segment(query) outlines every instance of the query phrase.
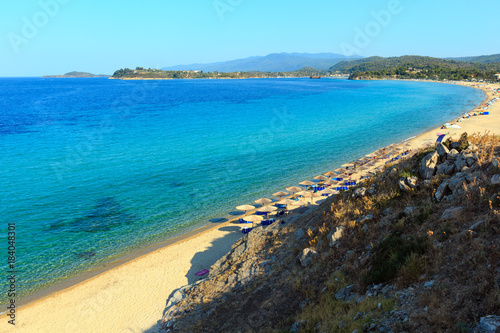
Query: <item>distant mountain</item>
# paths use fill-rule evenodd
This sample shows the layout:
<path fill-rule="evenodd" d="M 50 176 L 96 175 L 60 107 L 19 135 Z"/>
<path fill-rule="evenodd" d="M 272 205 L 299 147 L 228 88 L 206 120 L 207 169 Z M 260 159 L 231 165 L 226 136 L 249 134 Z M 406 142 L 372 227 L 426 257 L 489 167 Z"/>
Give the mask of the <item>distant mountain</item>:
<path fill-rule="evenodd" d="M 298 70 L 308 66 L 320 70 L 328 69 L 333 65 L 341 61 L 357 59 L 362 58 L 359 56 L 353 56 L 347 57 L 341 54 L 327 53 L 310 54 L 308 53 L 274 53 L 264 56 L 255 56 L 247 58 L 214 63 L 179 65 L 161 68 L 164 70 L 198 70 L 208 72 L 216 71 L 223 72 L 236 72 L 240 71 L 247 72 L 251 71 L 272 72 L 286 72 Z"/>
<path fill-rule="evenodd" d="M 42 76 L 42 78 L 82 78 L 101 77 L 108 77 L 111 75 L 99 74 L 94 74 L 86 72 L 71 71 L 63 75 L 50 75 Z"/>
<path fill-rule="evenodd" d="M 488 55 L 478 56 L 466 57 L 446 58 L 448 59 L 465 62 L 478 63 L 496 63 L 500 62 L 500 54 L 495 54 L 493 55 Z"/>

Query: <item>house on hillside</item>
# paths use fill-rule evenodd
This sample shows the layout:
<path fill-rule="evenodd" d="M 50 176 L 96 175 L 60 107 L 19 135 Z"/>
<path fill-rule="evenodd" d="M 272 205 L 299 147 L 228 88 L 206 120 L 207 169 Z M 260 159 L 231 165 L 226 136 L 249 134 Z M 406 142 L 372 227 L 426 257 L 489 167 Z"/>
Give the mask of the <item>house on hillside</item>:
<path fill-rule="evenodd" d="M 498 73 L 494 75 L 497 80 L 500 80 L 500 73 Z"/>

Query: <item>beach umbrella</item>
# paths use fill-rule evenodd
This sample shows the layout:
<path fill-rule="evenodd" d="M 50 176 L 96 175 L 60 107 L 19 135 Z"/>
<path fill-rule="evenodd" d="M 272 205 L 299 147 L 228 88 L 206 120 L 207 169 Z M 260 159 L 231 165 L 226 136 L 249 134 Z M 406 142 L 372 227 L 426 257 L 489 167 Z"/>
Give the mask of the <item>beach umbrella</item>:
<path fill-rule="evenodd" d="M 246 212 L 251 210 L 255 209 L 255 207 L 251 205 L 239 205 L 241 206 L 237 206 L 236 209 L 239 210 L 244 211 L 246 215 Z"/>
<path fill-rule="evenodd" d="M 299 183 L 300 185 L 309 186 L 313 185 L 316 183 L 309 181 L 305 180 L 307 181 L 303 181 Z"/>
<path fill-rule="evenodd" d="M 324 173 L 324 175 L 330 177 L 334 175 L 336 175 L 336 173 L 332 171 L 327 171 L 329 172 Z"/>
<path fill-rule="evenodd" d="M 276 203 L 280 204 L 291 205 L 295 205 L 297 202 L 293 200 L 289 199 L 282 199 Z"/>
<path fill-rule="evenodd" d="M 322 195 L 325 194 L 329 195 L 333 194 L 337 194 L 339 192 L 332 189 L 328 188 L 323 190 L 318 192 L 318 193 Z"/>
<path fill-rule="evenodd" d="M 246 216 L 242 219 L 245 220 L 247 222 L 251 222 L 252 224 L 252 229 L 253 227 L 253 223 L 258 223 L 262 221 L 263 219 L 263 217 L 262 216 L 254 215 L 250 215 Z"/>
<path fill-rule="evenodd" d="M 270 216 L 268 216 L 270 212 L 276 211 L 278 208 L 274 206 L 265 206 L 258 209 L 259 212 L 263 212 L 267 213 L 267 218 Z"/>
<path fill-rule="evenodd" d="M 282 205 L 286 205 L 286 209 L 288 210 L 288 205 L 297 205 L 297 202 L 293 200 L 289 199 L 283 199 L 277 202 L 277 203 Z"/>
<path fill-rule="evenodd" d="M 354 167 L 354 163 L 347 163 L 342 165 L 341 166 L 341 167 L 347 169 L 351 167 Z"/>
<path fill-rule="evenodd" d="M 273 201 L 272 200 L 267 198 L 261 198 L 254 201 L 254 202 L 261 205 L 264 205 L 269 203 Z"/>
<path fill-rule="evenodd" d="M 285 196 L 289 194 L 289 193 L 284 191 L 280 191 L 273 194 L 273 196 L 281 197 L 280 198 L 280 200 L 282 196 Z"/>
<path fill-rule="evenodd" d="M 302 188 L 295 186 L 290 186 L 292 187 L 287 187 L 286 190 L 292 192 L 292 194 L 293 194 L 302 190 Z"/>
<path fill-rule="evenodd" d="M 323 183 L 326 185 L 335 185 L 339 183 L 338 181 L 331 179 L 328 180 Z"/>
<path fill-rule="evenodd" d="M 314 202 L 314 198 L 317 197 L 321 197 L 321 195 L 317 193 L 312 192 L 308 192 L 303 196 L 308 197 L 310 197 L 312 202 L 313 204 Z"/>
<path fill-rule="evenodd" d="M 323 175 L 317 175 L 319 176 L 315 176 L 314 179 L 324 181 L 322 180 L 326 180 L 329 178 Z"/>

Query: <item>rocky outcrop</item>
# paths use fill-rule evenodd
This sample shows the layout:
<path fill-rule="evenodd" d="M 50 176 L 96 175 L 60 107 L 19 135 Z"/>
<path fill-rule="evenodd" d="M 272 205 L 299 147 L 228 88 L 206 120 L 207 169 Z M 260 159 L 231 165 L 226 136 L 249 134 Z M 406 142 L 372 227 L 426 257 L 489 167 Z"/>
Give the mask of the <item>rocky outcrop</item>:
<path fill-rule="evenodd" d="M 434 151 L 425 156 L 420 163 L 419 168 L 419 172 L 421 177 L 425 179 L 430 179 L 435 174 L 436 170 L 436 166 L 438 162 L 439 156 L 439 154 L 435 151 Z"/>
<path fill-rule="evenodd" d="M 327 238 L 329 241 L 329 246 L 331 247 L 335 246 L 340 238 L 341 238 L 344 231 L 344 227 L 343 226 L 339 226 L 334 229 L 328 234 Z"/>
<path fill-rule="evenodd" d="M 302 266 L 304 267 L 308 267 L 317 256 L 319 256 L 318 252 L 311 248 L 307 248 L 303 250 L 301 255 L 299 256 L 299 260 Z"/>

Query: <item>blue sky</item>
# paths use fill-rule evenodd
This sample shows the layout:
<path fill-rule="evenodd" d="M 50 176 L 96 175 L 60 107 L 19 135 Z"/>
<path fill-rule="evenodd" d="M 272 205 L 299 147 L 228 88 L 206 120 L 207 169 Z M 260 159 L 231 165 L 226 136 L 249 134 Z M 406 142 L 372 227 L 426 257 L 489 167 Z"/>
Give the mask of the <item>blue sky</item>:
<path fill-rule="evenodd" d="M 155 68 L 179 64 L 221 61 L 279 52 L 322 52 L 345 53 L 352 50 L 361 55 L 397 56 L 411 54 L 441 57 L 479 55 L 500 53 L 498 33 L 498 16 L 500 12 L 500 0 L 486 0 L 476 3 L 464 0 L 361 0 L 352 2 L 336 0 L 315 0 L 307 4 L 302 0 L 144 0 L 101 1 L 91 0 L 30 0 L 16 1 L 0 0 L 0 76 L 37 76 L 49 74 L 61 74 L 74 70 L 111 74 L 118 68 L 139 66 Z"/>

